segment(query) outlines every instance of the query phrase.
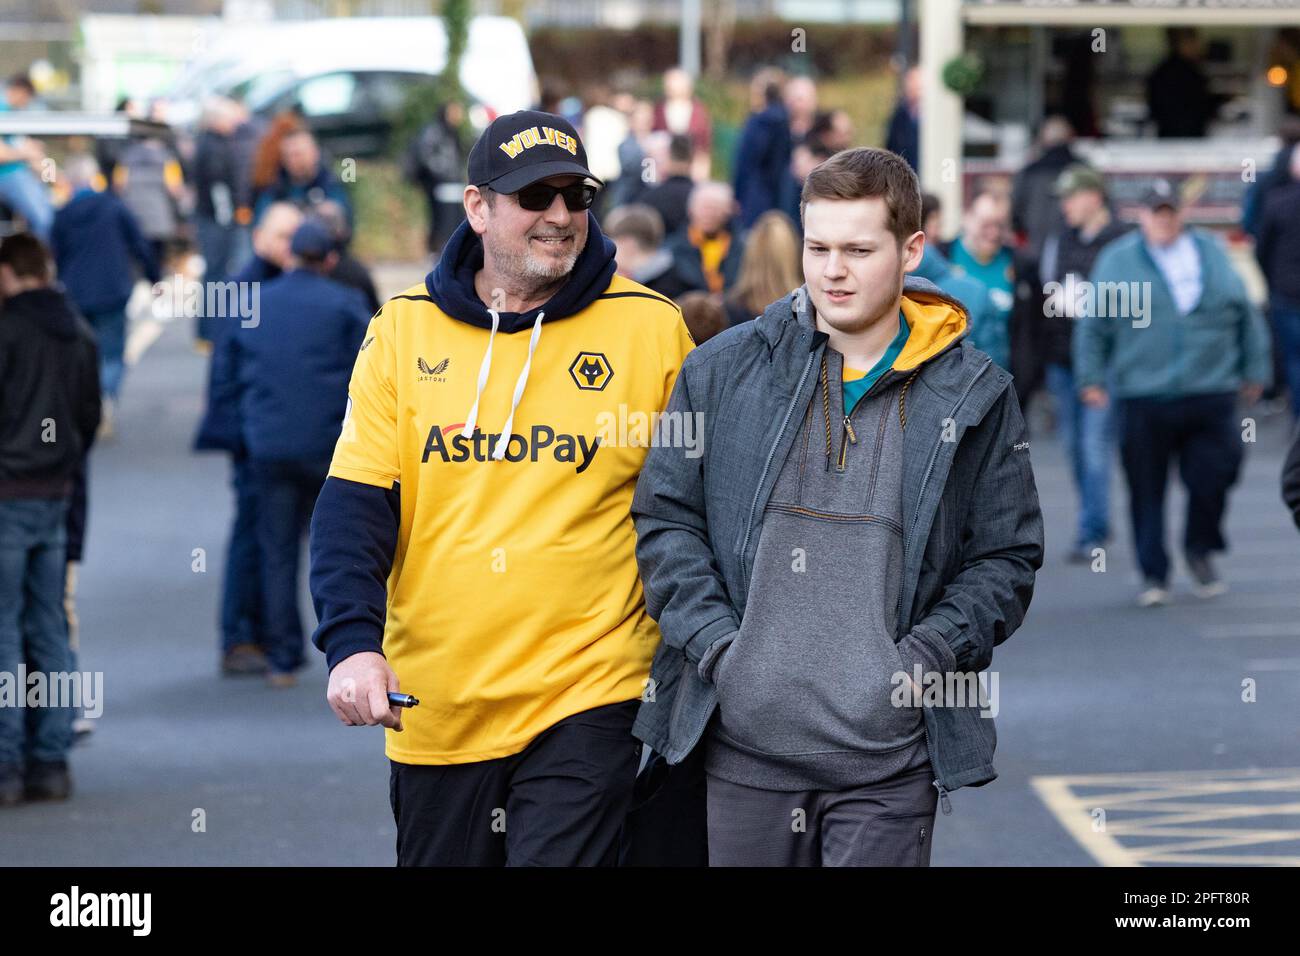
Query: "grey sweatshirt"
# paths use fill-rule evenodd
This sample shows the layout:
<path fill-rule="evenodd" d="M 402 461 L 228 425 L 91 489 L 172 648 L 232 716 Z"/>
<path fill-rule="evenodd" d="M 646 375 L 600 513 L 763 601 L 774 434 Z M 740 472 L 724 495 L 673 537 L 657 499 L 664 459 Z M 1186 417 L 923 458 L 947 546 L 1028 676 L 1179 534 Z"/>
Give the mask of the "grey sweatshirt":
<path fill-rule="evenodd" d="M 897 674 L 908 671 L 895 644 L 902 569 L 902 428 L 899 397 L 911 374 L 889 369 L 856 404 L 846 427 L 843 406 L 841 353 L 827 347 L 825 367 L 767 505 L 755 559 L 750 596 L 740 628 L 728 646 L 701 663 L 716 683 L 719 707 L 706 736 L 706 771 L 742 785 L 774 790 L 845 789 L 870 783 L 925 765 L 928 759 L 921 708 L 893 705 Z"/>

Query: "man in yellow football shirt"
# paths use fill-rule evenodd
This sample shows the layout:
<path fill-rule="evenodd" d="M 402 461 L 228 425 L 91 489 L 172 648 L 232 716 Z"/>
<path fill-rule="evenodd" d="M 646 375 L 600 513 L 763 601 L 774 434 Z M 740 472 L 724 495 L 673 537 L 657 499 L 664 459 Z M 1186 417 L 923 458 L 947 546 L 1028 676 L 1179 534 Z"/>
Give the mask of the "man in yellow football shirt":
<path fill-rule="evenodd" d="M 558 115 L 523 110 L 494 120 L 470 153 L 463 222 L 424 283 L 390 299 L 372 319 L 352 373 L 347 415 L 312 522 L 312 592 L 320 623 L 314 638 L 331 670 L 327 700 L 345 725 L 385 725 L 399 865 L 595 865 L 612 863 L 637 770 L 640 745 L 629 733 L 660 635 L 646 610 L 635 558 L 630 502 L 651 435 L 626 425 L 655 417 L 664 409 L 691 339 L 674 303 L 615 273 L 614 248 L 588 211 L 598 187 L 575 129 Z M 421 701 L 409 711 L 390 706 L 386 694 L 400 690 Z"/>

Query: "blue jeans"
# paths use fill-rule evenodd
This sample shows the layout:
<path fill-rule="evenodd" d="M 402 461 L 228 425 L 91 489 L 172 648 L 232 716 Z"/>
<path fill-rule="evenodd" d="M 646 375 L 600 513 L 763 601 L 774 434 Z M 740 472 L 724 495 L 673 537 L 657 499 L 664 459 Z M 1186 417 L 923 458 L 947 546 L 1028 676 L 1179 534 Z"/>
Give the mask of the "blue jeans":
<path fill-rule="evenodd" d="M 126 333 L 126 314 L 124 308 L 114 311 L 98 313 L 88 313 L 86 317 L 96 336 L 100 357 L 101 390 L 106 397 L 117 400 L 124 374 L 124 353 Z"/>
<path fill-rule="evenodd" d="M 52 204 L 46 187 L 29 168 L 23 167 L 0 175 L 0 201 L 22 216 L 26 223 L 29 232 L 48 244 L 54 214 Z"/>
<path fill-rule="evenodd" d="M 0 671 L 16 681 L 25 660 L 29 673 L 61 674 L 73 669 L 64 604 L 66 541 L 66 499 L 0 499 Z M 65 760 L 71 743 L 74 712 L 71 707 L 0 707 L 0 766 L 22 765 L 25 760 L 52 762 Z M 24 684 L 15 688 L 25 705 L 28 687 Z"/>
<path fill-rule="evenodd" d="M 1054 397 L 1059 438 L 1069 458 L 1080 503 L 1076 545 L 1106 542 L 1109 536 L 1109 492 L 1110 464 L 1114 444 L 1112 408 L 1096 408 L 1081 403 L 1072 371 L 1069 367 L 1057 364 L 1048 364 L 1045 369 L 1046 385 Z"/>
<path fill-rule="evenodd" d="M 258 522 L 257 499 L 249 463 L 247 457 L 235 457 L 232 461 L 232 482 L 235 492 L 235 515 L 227 551 L 221 610 L 222 651 L 227 653 L 237 644 L 263 644 L 261 567 L 258 538 Z"/>
<path fill-rule="evenodd" d="M 1271 310 L 1278 345 L 1281 352 L 1281 364 L 1285 372 L 1286 384 L 1289 390 L 1291 406 L 1295 417 L 1300 420 L 1300 304 L 1282 303 L 1273 302 Z"/>
<path fill-rule="evenodd" d="M 330 460 L 268 460 L 250 459 L 249 466 L 258 508 L 257 535 L 262 566 L 263 596 L 263 620 L 266 638 L 266 654 L 272 671 L 288 674 L 303 664 L 305 641 L 298 606 L 298 574 L 302 539 L 307 534 L 314 506 L 329 469 Z"/>

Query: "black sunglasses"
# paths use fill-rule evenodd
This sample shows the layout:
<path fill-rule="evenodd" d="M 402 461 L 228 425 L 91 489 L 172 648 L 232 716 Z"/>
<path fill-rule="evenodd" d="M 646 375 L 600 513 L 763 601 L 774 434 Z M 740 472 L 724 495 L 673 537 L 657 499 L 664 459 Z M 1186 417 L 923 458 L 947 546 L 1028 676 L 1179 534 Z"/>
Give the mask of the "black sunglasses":
<path fill-rule="evenodd" d="M 598 190 L 593 184 L 580 182 L 566 186 L 559 187 L 542 183 L 534 183 L 519 190 L 514 194 L 520 207 L 529 211 L 543 211 L 549 208 L 557 194 L 561 195 L 568 210 L 574 212 L 589 209 L 593 203 Z"/>

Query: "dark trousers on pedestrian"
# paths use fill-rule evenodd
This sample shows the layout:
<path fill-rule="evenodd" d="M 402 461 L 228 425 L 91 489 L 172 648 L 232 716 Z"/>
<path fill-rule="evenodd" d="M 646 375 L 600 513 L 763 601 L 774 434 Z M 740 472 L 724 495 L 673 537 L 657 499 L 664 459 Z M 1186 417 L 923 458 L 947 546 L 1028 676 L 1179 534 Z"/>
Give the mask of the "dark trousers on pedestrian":
<path fill-rule="evenodd" d="M 263 580 L 263 620 L 266 638 L 266 653 L 272 672 L 291 673 L 303 663 L 305 641 L 298 605 L 298 586 L 300 555 L 303 537 L 307 533 L 313 508 L 328 473 L 329 460 L 280 460 L 250 459 L 249 465 L 258 511 L 257 533 Z"/>
<path fill-rule="evenodd" d="M 1235 393 L 1220 393 L 1167 399 L 1155 398 L 1120 399 L 1117 404 L 1122 461 L 1129 488 L 1131 522 L 1139 565 L 1146 580 L 1167 585 L 1170 561 L 1165 548 L 1165 500 L 1169 469 L 1175 458 L 1188 501 L 1183 544 L 1185 554 L 1202 555 L 1226 549 L 1227 544 L 1221 528 L 1229 489 L 1236 482 L 1244 455 L 1242 437 L 1235 417 Z"/>
<path fill-rule="evenodd" d="M 226 556 L 221 613 L 222 648 L 223 654 L 239 644 L 263 644 L 262 578 L 258 532 L 259 525 L 255 482 L 247 456 L 232 457 L 232 485 L 235 492 L 235 514 Z"/>
<path fill-rule="evenodd" d="M 16 682 L 25 662 L 29 673 L 43 673 L 49 688 L 73 668 L 64 605 L 66 565 L 66 498 L 38 499 L 0 499 L 0 670 Z M 73 709 L 66 706 L 0 706 L 0 768 L 10 771 L 32 761 L 55 763 L 65 760 L 72 738 Z M 14 688 L 26 704 L 29 687 L 25 684 Z"/>
<path fill-rule="evenodd" d="M 1276 302 L 1272 304 L 1271 314 L 1275 336 L 1275 355 L 1282 374 L 1274 379 L 1280 384 L 1285 384 L 1289 390 L 1291 407 L 1295 417 L 1300 420 L 1300 303 Z"/>
<path fill-rule="evenodd" d="M 697 745 L 681 763 L 670 766 L 662 755 L 654 752 L 637 778 L 631 807 L 626 818 L 620 842 L 619 866 L 703 867 L 708 865 L 706 794 L 703 745 Z"/>
<path fill-rule="evenodd" d="M 707 774 L 708 853 L 710 866 L 791 867 L 898 866 L 929 866 L 937 797 L 932 766 L 928 763 L 880 782 L 843 790 L 774 791 L 748 787 Z"/>
<path fill-rule="evenodd" d="M 561 720 L 538 736 L 521 752 L 498 759 L 464 764 L 418 765 L 390 762 L 390 800 L 397 827 L 397 865 L 402 866 L 610 866 L 616 863 L 619 833 L 629 807 L 640 756 L 640 742 L 630 735 L 639 699 L 590 709 Z"/>

